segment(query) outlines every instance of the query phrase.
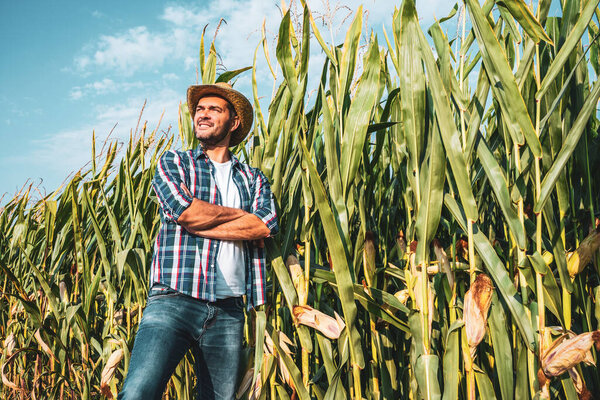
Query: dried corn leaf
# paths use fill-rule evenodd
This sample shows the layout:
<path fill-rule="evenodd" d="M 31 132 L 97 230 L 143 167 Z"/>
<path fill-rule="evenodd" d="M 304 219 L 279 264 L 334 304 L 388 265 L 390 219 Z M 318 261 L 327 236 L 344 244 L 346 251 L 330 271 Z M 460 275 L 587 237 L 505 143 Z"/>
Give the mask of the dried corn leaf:
<path fill-rule="evenodd" d="M 15 390 L 19 390 L 20 388 L 7 377 L 5 370 L 7 365 L 11 362 L 12 358 L 13 357 L 9 357 L 9 358 L 2 366 L 2 370 L 1 374 L 2 378 L 2 383 L 6 386 L 10 388 Z"/>
<path fill-rule="evenodd" d="M 254 368 L 249 368 L 246 372 L 244 376 L 236 393 L 235 399 L 239 399 L 250 389 L 254 375 Z M 258 382 L 258 377 L 257 380 Z"/>
<path fill-rule="evenodd" d="M 57 360 L 56 356 L 54 354 L 48 345 L 42 340 L 40 329 L 39 329 L 35 332 L 34 336 L 40 346 L 44 352 L 54 359 Z"/>
<path fill-rule="evenodd" d="M 12 355 L 16 344 L 15 339 L 15 337 L 13 333 L 11 333 L 5 338 L 4 343 L 4 348 L 6 351 L 6 356 L 9 357 Z"/>
<path fill-rule="evenodd" d="M 309 306 L 293 306 L 293 314 L 296 319 L 297 323 L 311 327 L 317 330 L 330 339 L 338 339 L 345 325 L 341 319 L 337 320 Z"/>

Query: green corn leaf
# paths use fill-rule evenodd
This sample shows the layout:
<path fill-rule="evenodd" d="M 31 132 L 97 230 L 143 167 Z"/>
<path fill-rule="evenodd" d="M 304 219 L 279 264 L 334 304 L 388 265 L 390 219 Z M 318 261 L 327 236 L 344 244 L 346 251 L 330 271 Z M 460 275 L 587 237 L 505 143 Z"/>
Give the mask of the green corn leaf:
<path fill-rule="evenodd" d="M 543 40 L 550 44 L 553 44 L 551 39 L 549 38 L 539 21 L 537 20 L 523 0 L 503 0 L 496 2 L 499 7 L 505 7 L 510 13 L 519 23 L 535 43 L 538 43 Z"/>
<path fill-rule="evenodd" d="M 536 99 L 538 100 L 542 98 L 542 97 L 553 83 L 569 58 L 572 52 L 579 43 L 581 38 L 594 14 L 594 12 L 600 2 L 600 0 L 588 0 L 587 3 L 581 11 L 576 23 L 567 37 L 546 73 L 536 94 Z"/>
<path fill-rule="evenodd" d="M 307 5 L 306 0 L 300 0 L 302 5 L 306 9 L 305 14 L 308 10 L 312 31 L 320 45 L 330 61 L 333 65 L 337 66 L 337 61 L 334 55 L 329 47 L 322 37 L 316 25 L 314 18 Z"/>
<path fill-rule="evenodd" d="M 419 56 L 419 43 L 417 39 L 420 28 L 418 23 L 414 1 L 410 0 L 403 2 L 400 13 L 394 20 L 394 28 L 395 40 L 398 45 L 398 63 L 397 72 L 400 80 L 399 84 L 400 94 L 400 119 L 403 123 L 402 128 L 406 142 L 411 164 L 411 169 L 418 177 L 425 137 L 425 123 L 426 119 L 425 112 L 426 105 L 425 98 L 425 75 L 422 61 Z M 416 188 L 416 196 L 420 196 L 420 189 Z"/>
<path fill-rule="evenodd" d="M 216 83 L 223 82 L 227 83 L 232 79 L 237 76 L 246 71 L 252 69 L 252 66 L 247 66 L 249 67 L 246 67 L 230 71 L 227 71 L 219 75 L 220 76 L 216 79 Z"/>
<path fill-rule="evenodd" d="M 503 172 L 488 146 L 484 138 L 479 134 L 477 145 L 477 154 L 487 176 L 488 181 L 494 192 L 495 196 L 509 228 L 515 238 L 520 249 L 526 249 L 526 238 L 524 230 L 518 216 L 513 207 L 508 188 L 508 184 L 505 176 Z"/>
<path fill-rule="evenodd" d="M 420 205 L 417 214 L 416 227 L 416 231 L 418 243 L 416 251 L 417 263 L 420 264 L 427 263 L 430 243 L 437 231 L 441 216 L 442 206 L 443 202 L 446 164 L 446 159 L 439 130 L 437 127 L 433 127 L 430 139 L 428 162 L 421 168 L 421 186 L 422 188 Z"/>
<path fill-rule="evenodd" d="M 359 42 L 362 29 L 362 25 L 363 9 L 361 4 L 356 11 L 354 20 L 352 22 L 347 32 L 344 43 L 341 50 L 338 76 L 333 78 L 337 79 L 340 91 L 334 97 L 337 103 L 337 110 L 343 110 L 346 96 L 350 92 L 350 88 L 354 75 Z"/>
<path fill-rule="evenodd" d="M 291 50 L 290 39 L 290 10 L 288 10 L 281 22 L 279 29 L 278 42 L 277 41 L 276 55 L 286 81 L 292 93 L 296 92 L 296 89 L 298 81 L 298 74 L 294 65 L 294 61 Z"/>
<path fill-rule="evenodd" d="M 361 341 L 357 331 L 353 330 L 357 315 L 357 309 L 354 300 L 353 285 L 352 276 L 349 269 L 347 245 L 343 241 L 343 235 L 339 230 L 334 216 L 328 203 L 326 192 L 315 166 L 311 159 L 304 143 L 300 141 L 303 153 L 303 160 L 306 164 L 308 168 L 310 179 L 314 192 L 313 192 L 320 217 L 323 223 L 323 227 L 331 256 L 335 275 L 343 311 L 345 323 L 350 333 L 350 351 L 352 362 L 357 367 L 364 368 L 365 363 L 362 351 Z"/>
<path fill-rule="evenodd" d="M 480 394 L 480 398 L 485 399 L 489 399 L 491 400 L 496 398 L 493 385 L 486 373 L 481 370 L 475 370 L 475 376 L 479 393 Z"/>
<path fill-rule="evenodd" d="M 465 323 L 459 320 L 453 323 L 449 328 L 444 345 L 443 368 L 443 375 L 444 389 L 442 398 L 445 400 L 456 399 L 458 398 L 459 388 L 459 374 L 460 372 L 459 357 L 461 351 L 459 343 L 460 335 L 460 329 Z"/>
<path fill-rule="evenodd" d="M 492 294 L 492 304 L 488 319 L 489 330 L 492 341 L 495 361 L 498 374 L 498 378 L 502 399 L 512 400 L 514 397 L 514 374 L 513 365 L 512 346 L 507 332 L 510 328 L 507 324 L 505 313 L 496 293 Z"/>
<path fill-rule="evenodd" d="M 214 44 L 214 42 L 212 42 L 210 47 L 209 54 L 206 60 L 202 74 L 202 84 L 211 84 L 215 83 L 216 67 L 216 59 L 217 61 L 216 50 Z"/>
<path fill-rule="evenodd" d="M 585 100 L 583 106 L 565 139 L 562 147 L 542 181 L 540 191 L 540 195 L 534 207 L 534 212 L 538 213 L 543 209 L 545 204 L 553 190 L 557 181 L 579 142 L 580 137 L 584 132 L 592 113 L 596 111 L 597 104 L 600 97 L 600 81 L 597 81 Z"/>
<path fill-rule="evenodd" d="M 325 161 L 327 168 L 327 177 L 330 196 L 337 212 L 337 216 L 344 230 L 347 230 L 348 219 L 346 205 L 344 201 L 344 192 L 342 188 L 342 183 L 340 171 L 340 161 L 338 155 L 341 149 L 340 142 L 340 134 L 334 123 L 333 116 L 323 91 L 322 96 L 326 100 L 322 102 L 322 112 L 323 136 Z"/>
<path fill-rule="evenodd" d="M 341 379 L 343 368 L 339 367 L 331 379 L 323 400 L 343 400 L 348 398 L 347 394 L 343 386 Z"/>
<path fill-rule="evenodd" d="M 551 313 L 564 325 L 564 317 L 562 314 L 563 305 L 562 304 L 561 293 L 554 275 L 552 272 L 551 272 L 543 276 L 544 301 L 546 306 Z"/>
<path fill-rule="evenodd" d="M 417 359 L 415 373 L 417 380 L 419 384 L 419 388 L 424 398 L 432 400 L 441 399 L 441 393 L 437 376 L 439 367 L 439 357 L 436 355 L 429 355 L 423 354 Z"/>
<path fill-rule="evenodd" d="M 514 143 L 523 144 L 525 140 L 536 158 L 541 156 L 541 145 L 536 134 L 524 101 L 503 51 L 479 4 L 474 0 L 466 0 L 467 7 L 472 18 L 473 26 L 487 74 L 491 84 L 492 91 L 502 110 L 506 114 L 504 120 Z"/>
<path fill-rule="evenodd" d="M 261 369 L 263 361 L 264 348 L 265 347 L 259 344 L 265 343 L 264 342 L 266 327 L 266 313 L 262 310 L 258 310 L 255 314 L 255 343 L 256 343 L 254 351 L 254 373 L 251 387 L 253 388 L 256 382 L 258 373 Z"/>
<path fill-rule="evenodd" d="M 344 131 L 341 144 L 341 166 L 342 189 L 346 199 L 351 185 L 356 175 L 363 153 L 362 151 L 366 137 L 367 131 L 372 110 L 376 103 L 379 90 L 379 74 L 380 70 L 379 51 L 379 46 L 375 38 L 363 60 L 364 70 L 357 87 L 356 93 L 350 106 L 344 127 Z"/>
<path fill-rule="evenodd" d="M 554 219 L 554 210 L 552 202 L 547 202 L 544 208 L 543 216 L 545 225 L 548 232 L 549 239 L 551 243 L 554 260 L 560 277 L 561 285 L 567 292 L 572 293 L 574 289 L 573 283 L 572 283 L 568 272 L 567 265 L 566 254 L 559 229 L 556 226 Z"/>
<path fill-rule="evenodd" d="M 476 220 L 478 216 L 477 206 L 472 192 L 470 180 L 467 174 L 466 160 L 462 151 L 462 147 L 459 133 L 456 126 L 452 112 L 448 95 L 445 89 L 438 69 L 435 63 L 432 52 L 423 33 L 420 30 L 418 37 L 421 48 L 421 55 L 425 63 L 428 74 L 431 87 L 434 94 L 432 96 L 439 128 L 450 166 L 456 182 L 462 203 L 468 218 L 471 220 Z"/>

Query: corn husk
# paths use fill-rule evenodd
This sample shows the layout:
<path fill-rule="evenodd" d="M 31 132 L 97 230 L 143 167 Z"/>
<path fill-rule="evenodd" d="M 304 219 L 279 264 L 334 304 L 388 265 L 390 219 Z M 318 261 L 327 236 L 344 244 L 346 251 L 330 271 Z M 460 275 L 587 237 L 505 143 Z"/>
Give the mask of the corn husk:
<path fill-rule="evenodd" d="M 373 233 L 369 231 L 370 232 L 366 232 L 363 253 L 363 260 L 364 272 L 367 284 L 370 287 L 374 286 L 375 274 L 376 269 L 375 262 L 375 238 Z"/>
<path fill-rule="evenodd" d="M 590 349 L 594 343 L 600 343 L 600 331 L 593 331 L 574 336 L 572 333 L 566 333 L 562 335 L 552 343 L 541 359 L 541 367 L 545 376 L 550 377 L 556 377 L 566 372 L 581 362 L 584 362 L 589 365 L 593 365 L 594 361 Z"/>
<path fill-rule="evenodd" d="M 66 284 L 63 280 L 59 284 L 59 292 L 60 298 L 62 302 L 67 303 L 69 302 L 69 296 Z"/>
<path fill-rule="evenodd" d="M 296 319 L 297 323 L 311 327 L 317 330 L 330 339 L 338 339 L 345 325 L 342 319 L 336 314 L 336 318 L 331 317 L 309 306 L 293 306 L 293 314 Z"/>
<path fill-rule="evenodd" d="M 486 333 L 487 317 L 489 309 L 491 305 L 492 294 L 494 289 L 492 281 L 486 274 L 479 274 L 465 295 L 464 302 L 464 309 L 463 316 L 468 344 L 470 349 L 471 358 L 474 358 L 477 346 L 483 339 Z"/>
<path fill-rule="evenodd" d="M 454 283 L 454 274 L 452 270 L 447 256 L 443 248 L 438 240 L 434 239 L 432 242 L 436 259 L 440 265 L 441 269 L 446 275 L 449 285 L 452 287 Z"/>
<path fill-rule="evenodd" d="M 299 305 L 303 305 L 307 303 L 308 294 L 306 288 L 306 283 L 303 270 L 298 260 L 294 255 L 289 255 L 286 261 L 286 265 L 288 269 L 298 296 Z"/>
<path fill-rule="evenodd" d="M 469 258 L 468 247 L 468 243 L 464 238 L 463 240 L 462 238 L 457 241 L 456 242 L 455 250 L 456 254 L 456 256 L 461 258 L 468 262 Z"/>
<path fill-rule="evenodd" d="M 116 349 L 111 355 L 107 361 L 105 366 L 102 371 L 101 375 L 101 379 L 100 388 L 103 395 L 107 397 L 112 399 L 113 395 L 110 389 L 110 383 L 118 366 L 122 359 L 124 353 L 122 349 Z"/>
<path fill-rule="evenodd" d="M 582 241 L 576 250 L 568 255 L 567 267 L 571 279 L 573 279 L 593 260 L 594 254 L 596 254 L 600 246 L 600 233 L 596 229 Z"/>
<path fill-rule="evenodd" d="M 395 293 L 394 295 L 402 304 L 406 305 L 407 301 L 410 296 L 408 289 L 404 289 Z"/>
<path fill-rule="evenodd" d="M 400 230 L 396 238 L 399 254 L 399 258 L 401 258 L 402 259 L 406 252 L 407 246 L 406 239 L 403 231 L 401 230 Z"/>
<path fill-rule="evenodd" d="M 406 255 L 408 259 L 408 263 L 410 267 L 410 271 L 412 275 L 417 275 L 416 254 L 415 254 L 417 246 L 417 241 L 412 241 L 409 246 Z"/>

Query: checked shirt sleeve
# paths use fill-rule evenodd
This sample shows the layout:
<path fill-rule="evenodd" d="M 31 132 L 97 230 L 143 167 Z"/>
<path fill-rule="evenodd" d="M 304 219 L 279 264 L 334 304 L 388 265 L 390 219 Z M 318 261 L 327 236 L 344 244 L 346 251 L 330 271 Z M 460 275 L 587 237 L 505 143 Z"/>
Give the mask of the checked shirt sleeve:
<path fill-rule="evenodd" d="M 192 202 L 192 198 L 186 195 L 181 188 L 181 184 L 186 183 L 185 176 L 186 176 L 180 156 L 177 152 L 170 150 L 163 154 L 158 163 L 152 183 L 152 185 L 156 193 L 165 218 L 167 220 L 175 222 L 181 214 Z"/>
<path fill-rule="evenodd" d="M 262 172 L 256 169 L 256 180 L 254 186 L 254 190 L 252 202 L 252 213 L 260 218 L 270 230 L 269 236 L 275 235 L 279 230 L 276 211 L 275 203 L 273 195 L 271 191 L 269 182 Z"/>

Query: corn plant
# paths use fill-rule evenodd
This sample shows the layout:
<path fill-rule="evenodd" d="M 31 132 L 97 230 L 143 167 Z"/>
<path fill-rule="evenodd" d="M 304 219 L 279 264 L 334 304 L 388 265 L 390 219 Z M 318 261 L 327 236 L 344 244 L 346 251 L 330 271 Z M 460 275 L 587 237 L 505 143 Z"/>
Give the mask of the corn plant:
<path fill-rule="evenodd" d="M 280 235 L 266 242 L 270 263 L 268 274 L 269 302 L 247 314 L 245 368 L 240 375 L 239 398 L 360 399 L 588 398 L 600 390 L 596 351 L 600 348 L 599 212 L 600 179 L 598 101 L 600 97 L 598 0 L 560 0 L 561 16 L 549 17 L 551 1 L 541 0 L 533 7 L 520 0 L 479 2 L 466 0 L 424 32 L 413 0 L 402 1 L 381 38 L 367 30 L 362 8 L 357 8 L 342 44 L 327 43 L 305 1 L 301 15 L 293 15 L 294 8 L 284 9 L 272 60 L 265 31 L 249 67 L 216 74 L 217 49 L 213 40 L 206 54 L 202 35 L 199 61 L 202 83 L 231 80 L 243 73 L 251 73 L 255 121 L 248 143 L 233 150 L 244 161 L 263 170 L 269 179 L 279 207 Z M 110 142 L 98 155 L 92 148 L 92 163 L 51 194 L 33 202 L 30 187 L 9 201 L 0 214 L 1 317 L 3 398 L 112 398 L 122 383 L 147 292 L 147 271 L 159 222 L 158 205 L 150 186 L 157 159 L 172 146 L 197 146 L 186 106 L 182 103 L 177 133 L 136 129 L 123 149 Z M 166 398 L 190 399 L 194 382 L 192 362 L 186 357 L 167 386 Z M 268 110 L 261 107 L 256 71 L 257 58 L 264 56 L 275 80 Z M 327 56 L 321 68 L 311 66 L 310 48 L 316 45 Z M 309 87 L 309 71 L 322 71 L 316 87 Z M 447 31 L 457 27 L 456 37 L 448 38 Z"/>

